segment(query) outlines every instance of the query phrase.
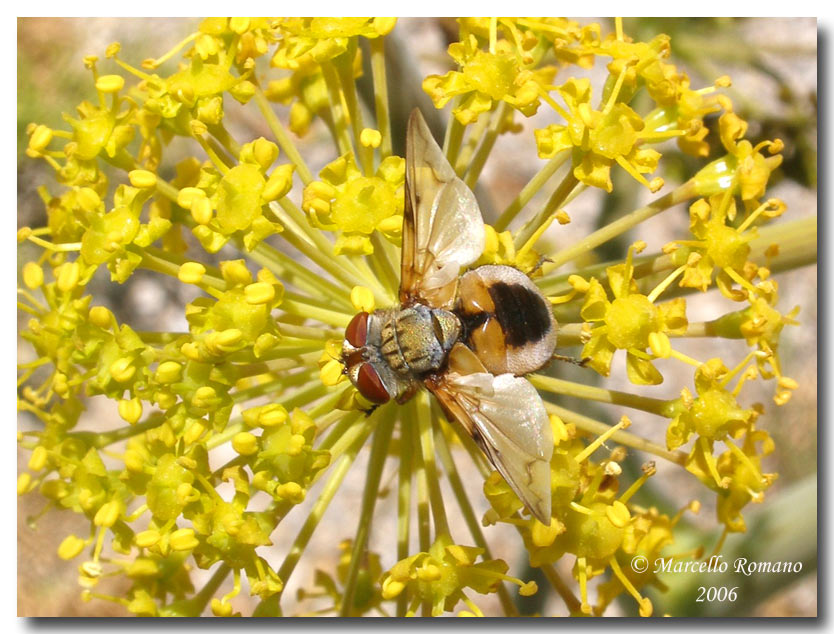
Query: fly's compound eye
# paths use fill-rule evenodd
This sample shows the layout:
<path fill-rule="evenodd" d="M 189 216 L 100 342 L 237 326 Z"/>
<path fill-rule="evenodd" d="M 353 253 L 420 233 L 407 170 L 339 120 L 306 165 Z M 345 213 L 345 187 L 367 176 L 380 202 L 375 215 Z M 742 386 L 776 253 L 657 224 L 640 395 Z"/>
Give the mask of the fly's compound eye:
<path fill-rule="evenodd" d="M 365 345 L 367 338 L 367 326 L 369 315 L 367 312 L 360 312 L 352 318 L 345 331 L 345 338 L 353 347 L 360 348 Z"/>
<path fill-rule="evenodd" d="M 390 396 L 383 384 L 377 372 L 370 363 L 365 363 L 360 366 L 357 376 L 357 388 L 362 395 L 371 402 L 381 404 L 390 400 Z"/>

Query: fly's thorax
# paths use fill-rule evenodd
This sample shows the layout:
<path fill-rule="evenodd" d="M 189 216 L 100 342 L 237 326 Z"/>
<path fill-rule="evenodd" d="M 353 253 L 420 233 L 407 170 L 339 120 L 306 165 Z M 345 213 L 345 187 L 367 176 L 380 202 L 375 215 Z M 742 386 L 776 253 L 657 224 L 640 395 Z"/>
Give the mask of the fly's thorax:
<path fill-rule="evenodd" d="M 384 311 L 380 316 L 380 338 L 379 349 L 382 356 L 396 373 L 411 378 L 420 378 L 426 374 L 437 370 L 442 366 L 450 349 L 458 339 L 460 332 L 460 322 L 453 313 L 440 309 L 430 308 L 420 303 L 409 307 L 393 311 Z"/>
<path fill-rule="evenodd" d="M 432 309 L 420 303 L 406 308 L 380 309 L 372 313 L 360 313 L 347 328 L 343 345 L 342 358 L 346 373 L 352 382 L 366 397 L 375 396 L 375 402 L 384 402 L 385 394 L 403 403 L 414 394 L 427 374 L 438 371 L 445 364 L 448 353 L 460 336 L 461 326 L 459 319 L 454 313 L 441 309 Z"/>

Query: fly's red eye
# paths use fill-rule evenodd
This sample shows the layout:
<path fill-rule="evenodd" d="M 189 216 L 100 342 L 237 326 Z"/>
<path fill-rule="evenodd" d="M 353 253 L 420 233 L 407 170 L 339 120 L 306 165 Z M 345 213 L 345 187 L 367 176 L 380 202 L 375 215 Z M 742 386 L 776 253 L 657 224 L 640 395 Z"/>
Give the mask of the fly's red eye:
<path fill-rule="evenodd" d="M 374 403 L 384 403 L 390 400 L 390 396 L 383 384 L 377 372 L 370 363 L 363 363 L 359 370 L 357 377 L 357 387 L 359 391 L 365 398 Z"/>
<path fill-rule="evenodd" d="M 360 312 L 352 318 L 345 331 L 345 339 L 353 346 L 359 348 L 365 345 L 367 337 L 367 324 L 369 316 L 368 312 Z"/>

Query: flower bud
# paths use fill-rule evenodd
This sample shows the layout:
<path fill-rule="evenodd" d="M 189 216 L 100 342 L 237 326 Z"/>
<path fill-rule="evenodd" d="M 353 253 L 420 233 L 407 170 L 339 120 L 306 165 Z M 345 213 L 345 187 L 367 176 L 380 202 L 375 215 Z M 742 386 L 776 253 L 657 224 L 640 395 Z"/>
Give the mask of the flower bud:
<path fill-rule="evenodd" d="M 201 264 L 196 262 L 186 262 L 179 267 L 178 278 L 182 283 L 199 284 L 206 271 L 205 267 Z"/>
<path fill-rule="evenodd" d="M 295 456 L 300 454 L 303 450 L 306 440 L 303 435 L 297 434 L 293 434 L 290 438 L 287 444 L 287 453 L 291 456 Z"/>
<path fill-rule="evenodd" d="M 151 547 L 158 543 L 161 537 L 160 533 L 156 530 L 150 529 L 141 532 L 135 535 L 134 542 L 138 547 L 145 548 Z"/>
<path fill-rule="evenodd" d="M 33 451 L 28 464 L 28 468 L 33 471 L 41 471 L 46 465 L 48 457 L 48 452 L 44 446 L 38 445 Z"/>
<path fill-rule="evenodd" d="M 377 130 L 369 128 L 364 128 L 360 134 L 360 142 L 362 146 L 372 148 L 377 148 L 380 146 L 382 138 L 381 133 Z"/>
<path fill-rule="evenodd" d="M 121 90 L 124 85 L 124 78 L 119 75 L 103 75 L 98 78 L 95 85 L 97 90 L 104 93 L 115 93 Z"/>
<path fill-rule="evenodd" d="M 78 261 L 66 262 L 55 269 L 56 279 L 56 284 L 59 290 L 66 292 L 70 292 L 78 285 L 81 271 Z"/>
<path fill-rule="evenodd" d="M 276 167 L 270 175 L 261 194 L 263 201 L 270 202 L 283 197 L 292 189 L 292 178 L 295 167 L 291 164 L 284 164 Z"/>
<path fill-rule="evenodd" d="M 402 238 L 402 233 L 403 215 L 395 214 L 384 219 L 377 224 L 376 230 L 383 234 L 386 239 L 393 244 L 400 246 Z"/>
<path fill-rule="evenodd" d="M 247 303 L 254 305 L 266 304 L 272 302 L 275 298 L 275 289 L 271 284 L 263 282 L 256 282 L 246 286 L 244 290 Z"/>
<path fill-rule="evenodd" d="M 154 376 L 154 379 L 160 383 L 164 384 L 168 384 L 176 382 L 180 380 L 182 376 L 182 366 L 180 363 L 173 361 L 166 361 L 159 364 Z"/>
<path fill-rule="evenodd" d="M 190 209 L 192 218 L 200 225 L 206 225 L 211 222 L 213 215 L 213 210 L 210 199 L 203 197 L 198 197 L 192 201 Z"/>
<path fill-rule="evenodd" d="M 565 530 L 564 526 L 557 518 L 552 518 L 550 525 L 543 524 L 539 521 L 534 522 L 531 531 L 531 537 L 534 544 L 540 548 L 546 548 L 552 545 L 558 535 Z"/>
<path fill-rule="evenodd" d="M 22 495 L 28 491 L 31 483 L 31 476 L 28 472 L 24 472 L 19 475 L 17 482 L 17 491 L 18 495 Z"/>
<path fill-rule="evenodd" d="M 151 171 L 138 169 L 140 170 L 133 170 L 128 173 L 128 177 L 132 186 L 139 188 L 152 188 L 156 186 L 157 180 L 157 176 Z"/>
<path fill-rule="evenodd" d="M 160 570 L 159 564 L 154 560 L 147 558 L 138 558 L 129 564 L 125 570 L 126 575 L 131 578 L 154 577 L 159 576 Z"/>
<path fill-rule="evenodd" d="M 233 610 L 233 606 L 228 602 L 224 602 L 219 599 L 215 597 L 211 601 L 211 609 L 213 614 L 218 617 L 228 617 L 232 615 Z"/>
<path fill-rule="evenodd" d="M 605 512 L 606 516 L 615 527 L 622 528 L 626 527 L 629 523 L 631 519 L 630 513 L 626 505 L 616 499 L 611 505 L 606 507 Z"/>
<path fill-rule="evenodd" d="M 32 151 L 40 152 L 46 149 L 53 137 L 53 131 L 45 125 L 38 125 L 31 134 L 28 146 Z"/>
<path fill-rule="evenodd" d="M 304 136 L 308 129 L 312 121 L 313 115 L 309 108 L 300 101 L 294 101 L 290 109 L 289 120 L 290 130 L 299 136 Z"/>
<path fill-rule="evenodd" d="M 110 527 L 114 525 L 118 519 L 121 513 L 121 505 L 118 500 L 111 500 L 100 507 L 94 517 L 94 524 L 97 526 Z"/>
<path fill-rule="evenodd" d="M 33 289 L 39 288 L 44 283 L 44 275 L 42 267 L 35 262 L 30 261 L 25 264 L 22 271 L 23 282 L 28 288 Z"/>
<path fill-rule="evenodd" d="M 531 596 L 537 593 L 538 587 L 535 581 L 530 581 L 521 586 L 518 593 L 522 596 Z"/>
<path fill-rule="evenodd" d="M 61 559 L 66 560 L 72 559 L 82 552 L 86 544 L 86 541 L 72 534 L 70 534 L 62 541 L 58 548 L 58 555 Z"/>
<path fill-rule="evenodd" d="M 320 378 L 323 384 L 329 387 L 331 387 L 341 382 L 345 377 L 342 364 L 337 359 L 329 359 L 322 367 L 320 371 Z"/>
<path fill-rule="evenodd" d="M 121 357 L 111 364 L 109 370 L 111 375 L 114 380 L 120 383 L 126 383 L 130 381 L 135 374 L 136 368 L 132 363 L 132 359 L 128 357 Z"/>
<path fill-rule="evenodd" d="M 222 278 L 230 285 L 247 285 L 252 283 L 252 276 L 245 264 L 244 260 L 234 260 L 224 261 L 220 263 L 220 267 Z"/>
<path fill-rule="evenodd" d="M 282 424 L 287 420 L 288 414 L 285 408 L 279 404 L 266 405 L 260 414 L 257 419 L 258 424 L 263 427 L 271 427 Z"/>
<path fill-rule="evenodd" d="M 192 405 L 202 409 L 210 409 L 218 404 L 219 400 L 216 391 L 210 386 L 202 386 L 196 390 L 192 398 Z"/>
<path fill-rule="evenodd" d="M 394 17 L 375 17 L 373 20 L 373 29 L 380 35 L 387 35 L 392 31 L 398 19 Z"/>
<path fill-rule="evenodd" d="M 305 491 L 298 483 L 292 482 L 288 482 L 278 486 L 275 491 L 276 495 L 295 504 L 301 503 L 305 497 Z"/>
<path fill-rule="evenodd" d="M 144 471 L 145 460 L 141 453 L 132 449 L 128 449 L 124 454 L 123 459 L 127 470 L 136 473 L 140 473 Z"/>
<path fill-rule="evenodd" d="M 261 137 L 252 142 L 252 155 L 256 162 L 260 165 L 263 170 L 267 170 L 277 158 L 279 153 L 278 145 Z"/>
<path fill-rule="evenodd" d="M 143 410 L 142 401 L 137 397 L 130 399 L 120 399 L 118 402 L 118 411 L 121 418 L 132 425 L 139 421 L 142 415 Z"/>
<path fill-rule="evenodd" d="M 405 588 L 405 584 L 401 581 L 396 580 L 389 576 L 383 580 L 381 596 L 386 600 L 390 600 L 395 598 L 400 595 Z"/>
<path fill-rule="evenodd" d="M 194 201 L 200 198 L 206 198 L 206 194 L 204 190 L 196 187 L 186 187 L 179 190 L 177 197 L 177 204 L 184 209 L 190 209 Z"/>
<path fill-rule="evenodd" d="M 231 17 L 229 20 L 228 26 L 230 30 L 238 34 L 242 34 L 249 29 L 250 19 L 247 17 Z"/>
<path fill-rule="evenodd" d="M 258 442 L 258 438 L 249 432 L 241 432 L 232 437 L 232 448 L 241 455 L 248 456 L 257 453 L 259 449 Z"/>
<path fill-rule="evenodd" d="M 170 545 L 173 550 L 180 551 L 195 549 L 199 544 L 199 540 L 195 536 L 194 530 L 190 528 L 183 528 L 172 532 L 170 536 Z"/>
<path fill-rule="evenodd" d="M 91 323 L 99 328 L 106 329 L 113 323 L 114 318 L 111 312 L 106 308 L 102 306 L 95 306 L 90 309 L 88 317 Z"/>

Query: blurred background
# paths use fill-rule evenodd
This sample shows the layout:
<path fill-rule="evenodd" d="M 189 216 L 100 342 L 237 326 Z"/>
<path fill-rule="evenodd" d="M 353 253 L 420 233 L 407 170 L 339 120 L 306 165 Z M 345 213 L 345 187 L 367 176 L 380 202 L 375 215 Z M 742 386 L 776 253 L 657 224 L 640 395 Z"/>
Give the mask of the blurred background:
<path fill-rule="evenodd" d="M 735 552 L 754 559 L 804 561 L 803 574 L 748 577 L 735 604 L 694 602 L 698 585 L 722 585 L 719 577 L 667 576 L 668 592 L 651 594 L 658 615 L 816 616 L 817 328 L 816 265 L 779 275 L 781 313 L 799 304 L 801 326 L 785 328 L 780 350 L 784 371 L 801 385 L 789 403 L 778 409 L 771 404 L 772 385 L 756 383 L 746 385 L 741 404 L 766 403 L 768 412 L 760 424 L 776 441 L 776 450 L 765 462 L 765 471 L 780 473 L 763 504 L 744 509 L 750 532 L 727 538 L 725 561 Z M 731 75 L 734 85 L 727 90 L 739 114 L 751 124 L 746 137 L 755 142 L 778 137 L 785 142 L 784 161 L 769 183 L 768 196 L 782 198 L 788 206 L 784 221 L 817 214 L 817 25 L 815 19 L 644 19 L 625 19 L 625 32 L 644 41 L 663 31 L 672 37 L 673 62 L 690 75 L 693 87 L 710 85 L 718 75 Z M 81 59 L 88 54 L 100 56 L 112 41 L 122 42 L 122 58 L 133 64 L 163 54 L 199 25 L 196 19 L 37 19 L 18 19 L 18 224 L 38 227 L 46 217 L 36 190 L 42 183 L 55 187 L 51 168 L 26 156 L 26 125 L 33 122 L 64 128 L 61 112 L 73 113 L 75 104 L 94 95 L 93 82 Z M 30 616 L 125 616 L 121 606 L 103 601 L 79 602 L 76 563 L 59 560 L 55 551 L 66 533 L 86 534 L 89 523 L 69 512 L 52 511 L 38 519 L 45 501 L 29 494 L 18 502 L 18 614 Z M 418 104 L 439 133 L 448 114 L 435 112 L 419 85 L 426 74 L 447 72 L 451 62 L 445 47 L 457 38 L 457 23 L 453 19 L 403 18 L 388 41 L 389 75 L 400 78 L 394 99 L 394 128 Z M 183 306 L 194 297 L 192 287 L 140 270 L 124 286 L 109 283 L 106 276 L 96 278 L 89 290 L 134 328 L 184 329 Z M 500 137 L 482 175 L 477 194 L 487 222 L 493 221 L 540 167 L 531 130 L 557 121 L 554 113 L 543 107 L 531 120 L 515 116 L 523 132 Z M 704 544 L 708 553 L 720 534 L 714 518 L 714 496 L 681 468 L 658 464 L 660 472 L 641 493 L 640 502 L 671 513 L 695 497 L 704 504 L 699 516 L 687 515 L 674 550 L 684 552 L 691 544 Z M 574 223 L 550 228 L 543 246 L 566 244 L 650 200 L 648 192 L 619 170 L 614 170 L 614 194 L 588 191 L 570 207 Z M 307 599 L 291 605 L 298 589 L 310 586 L 316 567 L 331 571 L 339 555 L 338 543 L 353 532 L 325 519 L 285 594 L 286 614 L 317 608 Z M 688 230 L 688 212 L 682 207 L 658 217 L 595 254 L 601 261 L 620 256 L 634 239 L 647 240 L 649 253 Z M 513 572 L 526 579 L 536 578 L 536 570 L 527 569 L 520 541 L 512 530 L 498 525 L 486 533 L 496 556 L 507 560 Z M 314 172 L 336 157 L 326 128 L 319 122 L 304 139 L 295 140 Z M 327 515 L 330 519 L 349 514 L 360 497 L 365 470 L 361 456 Z M 662 175 L 670 188 L 693 172 L 697 164 L 670 145 L 663 148 Z M 747 353 L 742 344 L 729 353 L 720 341 L 681 341 L 680 351 L 705 359 L 720 354 L 729 364 Z M 269 137 L 268 129 L 249 109 L 228 105 L 230 124 L 244 138 Z M 690 321 L 712 318 L 731 308 L 717 292 L 688 297 Z M 691 384 L 691 371 L 671 365 L 661 367 L 667 382 L 646 394 L 660 398 L 676 396 L 681 384 Z M 540 591 L 522 610 L 563 615 L 564 605 L 545 591 L 548 583 L 539 581 Z M 663 442 L 665 424 L 650 415 L 628 412 L 639 434 Z M 568 401 L 561 404 L 608 423 L 618 420 L 623 411 Z M 89 416 L 110 428 L 117 414 L 105 399 L 90 399 Z M 591 383 L 600 378 L 578 369 L 561 367 L 555 370 L 562 377 Z M 392 553 L 394 536 L 378 535 L 370 540 L 381 552 Z M 610 608 L 608 615 L 634 615 L 633 602 L 625 601 Z M 605 74 L 603 63 L 589 73 L 597 95 Z M 614 376 L 604 384 L 615 389 L 630 389 L 624 376 Z M 275 541 L 276 557 L 286 550 L 295 532 Z M 395 504 L 390 499 L 377 506 L 377 514 L 390 516 Z M 473 487 L 476 512 L 487 508 L 482 495 Z M 633 456 L 625 466 L 636 472 L 645 456 Z M 550 192 L 541 192 L 528 207 L 542 205 Z M 30 354 L 26 343 L 17 344 L 20 361 Z M 30 428 L 34 423 L 21 414 L 20 427 Z M 286 107 L 275 106 L 282 121 L 287 119 Z M 17 257 L 25 263 L 28 253 L 24 244 Z M 21 451 L 18 462 L 24 468 L 29 454 Z M 562 571 L 567 575 L 574 558 L 569 556 Z M 605 29 L 613 30 L 613 21 L 601 20 Z M 107 587 L 112 595 L 126 588 Z M 717 129 L 708 137 L 717 144 Z"/>

